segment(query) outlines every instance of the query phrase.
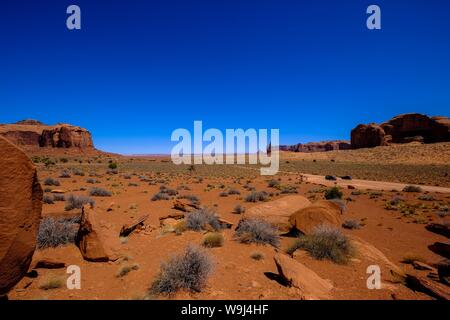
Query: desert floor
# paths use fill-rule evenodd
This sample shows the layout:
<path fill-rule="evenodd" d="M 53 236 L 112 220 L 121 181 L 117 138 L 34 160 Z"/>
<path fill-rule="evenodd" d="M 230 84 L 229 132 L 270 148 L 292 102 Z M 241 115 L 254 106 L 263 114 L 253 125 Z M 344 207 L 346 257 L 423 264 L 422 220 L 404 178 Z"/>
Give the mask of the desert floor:
<path fill-rule="evenodd" d="M 274 177 L 261 177 L 255 167 L 232 165 L 175 166 L 165 157 L 68 156 L 54 157 L 55 165 L 45 166 L 41 158 L 35 158 L 41 182 L 50 177 L 60 181 L 60 186 L 42 186 L 47 196 L 56 191 L 66 194 L 88 195 L 91 187 L 99 187 L 113 192 L 111 197 L 92 197 L 101 227 L 112 239 L 110 244 L 119 260 L 107 262 L 86 262 L 74 244 L 35 251 L 34 261 L 44 258 L 80 266 L 81 270 L 82 286 L 80 290 L 69 290 L 64 286 L 48 290 L 42 289 L 42 284 L 53 278 L 67 278 L 66 269 L 38 269 L 36 278 L 24 277 L 9 294 L 9 299 L 142 299 L 147 297 L 148 288 L 160 269 L 160 264 L 174 254 L 180 252 L 190 243 L 202 245 L 203 232 L 185 231 L 179 235 L 161 228 L 159 218 L 180 212 L 172 208 L 174 199 L 151 201 L 152 196 L 158 192 L 161 185 L 177 190 L 179 195 L 196 195 L 202 205 L 214 208 L 220 217 L 236 225 L 241 217 L 232 211 L 239 204 L 247 209 L 258 204 L 244 201 L 251 189 L 268 192 L 270 200 L 286 196 L 278 190 L 268 186 L 268 180 L 277 178 L 282 186 L 292 186 L 299 195 L 303 195 L 312 201 L 322 199 L 326 188 L 335 183 L 313 175 L 350 175 L 354 178 L 372 180 L 445 187 L 440 189 L 424 189 L 420 192 L 404 192 L 389 185 L 360 185 L 355 189 L 348 189 L 347 185 L 353 182 L 338 180 L 344 194 L 345 210 L 341 220 L 357 220 L 364 226 L 356 230 L 341 229 L 348 236 L 361 238 L 377 248 L 393 263 L 410 273 L 426 276 L 430 271 L 415 270 L 409 263 L 403 263 L 404 259 L 412 256 L 431 265 L 440 262 L 443 258 L 429 250 L 428 246 L 438 241 L 447 242 L 447 238 L 426 230 L 425 225 L 430 222 L 449 223 L 450 193 L 446 187 L 450 187 L 449 144 L 443 144 L 447 161 L 433 154 L 437 160 L 428 162 L 405 155 L 397 161 L 372 161 L 381 155 L 364 153 L 353 162 L 348 154 L 339 152 L 306 155 L 284 154 L 281 161 L 280 173 Z M 226 239 L 222 247 L 205 249 L 214 259 L 215 269 L 201 293 L 182 292 L 170 297 L 150 297 L 168 299 L 302 299 L 300 290 L 282 284 L 276 277 L 277 270 L 273 257 L 276 252 L 284 252 L 295 239 L 282 236 L 280 247 L 243 244 L 233 238 L 234 228 L 221 231 Z M 325 260 L 314 260 L 302 251 L 293 257 L 313 270 L 321 277 L 333 283 L 332 299 L 432 299 L 425 294 L 412 291 L 391 275 L 388 268 L 382 264 L 382 290 L 369 290 L 366 286 L 366 267 L 377 262 L 359 251 L 347 265 L 341 265 Z M 81 213 L 80 209 L 66 211 L 64 201 L 43 205 L 43 217 L 75 216 Z M 125 238 L 118 239 L 121 226 L 129 223 L 148 213 L 145 230 L 137 230 Z M 386 203 L 394 198 L 401 198 L 404 206 L 397 210 L 388 210 Z M 139 267 L 122 277 L 116 276 L 123 266 L 135 264 Z M 253 252 L 261 252 L 265 258 L 257 261 L 250 257 Z M 110 162 L 118 163 L 117 173 L 107 171 Z M 64 168 L 72 172 L 69 178 L 58 177 Z M 231 188 L 238 190 L 238 195 L 222 195 Z M 98 181 L 93 184 L 86 182 L 90 177 Z M 373 151 L 385 153 L 387 149 Z M 429 149 L 419 152 L 426 155 Z"/>

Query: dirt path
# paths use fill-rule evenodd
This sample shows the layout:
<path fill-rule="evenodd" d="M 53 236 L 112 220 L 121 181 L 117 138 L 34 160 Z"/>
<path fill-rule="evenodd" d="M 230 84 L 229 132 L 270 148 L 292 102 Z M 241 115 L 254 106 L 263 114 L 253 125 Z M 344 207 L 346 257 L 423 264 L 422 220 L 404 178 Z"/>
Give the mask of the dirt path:
<path fill-rule="evenodd" d="M 286 171 L 279 171 L 279 173 L 297 175 L 301 174 L 306 182 L 308 182 L 316 184 L 320 184 L 328 186 L 332 186 L 336 185 L 347 188 L 350 185 L 358 189 L 385 190 L 396 190 L 401 191 L 406 186 L 411 184 L 402 183 L 379 181 L 364 180 L 358 179 L 346 180 L 339 178 L 334 181 L 325 179 L 325 176 L 316 175 L 308 174 Z M 450 188 L 444 187 L 431 186 L 419 185 L 423 192 L 450 193 Z M 239 167 L 252 170 L 258 170 L 260 169 L 246 167 L 244 166 L 239 166 Z"/>
<path fill-rule="evenodd" d="M 335 184 L 343 187 L 347 187 L 349 185 L 359 189 L 386 190 L 396 190 L 400 191 L 409 184 L 402 183 L 379 181 L 375 181 L 355 179 L 351 180 L 344 180 L 339 178 L 338 177 L 336 181 L 326 180 L 324 176 L 315 175 L 307 174 L 302 174 L 306 179 L 306 181 L 317 184 L 321 184 L 329 186 L 334 186 Z M 422 191 L 434 192 L 439 193 L 450 193 L 450 188 L 433 186 L 428 186 L 420 185 Z"/>

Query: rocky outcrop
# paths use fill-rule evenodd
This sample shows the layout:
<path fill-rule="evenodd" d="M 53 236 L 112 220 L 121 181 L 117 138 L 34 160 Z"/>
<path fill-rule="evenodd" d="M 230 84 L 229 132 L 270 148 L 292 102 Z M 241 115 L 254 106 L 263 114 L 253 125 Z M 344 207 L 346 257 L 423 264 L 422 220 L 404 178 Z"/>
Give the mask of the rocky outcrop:
<path fill-rule="evenodd" d="M 292 227 L 304 234 L 309 234 L 313 232 L 315 228 L 319 226 L 324 224 L 333 226 L 338 227 L 341 225 L 341 221 L 340 217 L 341 213 L 341 208 L 337 203 L 330 201 L 324 200 L 320 200 L 311 205 L 303 208 L 294 213 L 290 216 L 289 221 Z"/>
<path fill-rule="evenodd" d="M 89 151 L 94 149 L 91 133 L 83 128 L 67 124 L 59 124 L 52 126 L 46 125 L 36 120 L 24 120 L 13 124 L 8 124 L 0 125 L 0 136 L 4 137 L 14 144 L 22 147 L 26 150 L 32 149 L 39 150 L 42 148 L 76 149 Z"/>
<path fill-rule="evenodd" d="M 397 116 L 386 122 L 379 125 L 375 124 L 363 125 L 359 125 L 351 131 L 351 145 L 353 149 L 364 148 L 369 148 L 388 145 L 392 143 L 403 143 L 416 142 L 427 143 L 446 142 L 450 141 L 450 119 L 446 117 L 429 117 L 425 115 L 416 113 L 410 113 Z"/>
<path fill-rule="evenodd" d="M 450 119 L 445 117 L 433 117 L 431 118 L 425 115 L 414 113 L 410 114 L 406 114 L 397 116 L 385 123 L 381 124 L 381 126 L 387 135 L 391 136 L 392 143 L 402 143 L 409 142 L 414 139 L 421 140 L 425 143 L 430 143 L 450 141 Z"/>
<path fill-rule="evenodd" d="M 31 119 L 24 119 L 26 120 L 22 120 L 15 123 L 18 125 L 28 125 L 41 126 L 45 126 L 45 124 L 37 120 Z"/>
<path fill-rule="evenodd" d="M 290 216 L 297 211 L 310 205 L 311 203 L 308 199 L 300 195 L 293 195 L 291 196 L 287 196 L 276 200 L 263 203 L 252 207 L 243 214 L 243 219 L 255 218 L 264 220 L 275 226 L 280 234 L 287 233 L 291 230 L 291 225 L 289 221 Z"/>
<path fill-rule="evenodd" d="M 7 139 L 14 144 L 18 146 L 39 146 L 39 143 L 41 135 L 39 133 L 32 131 L 7 131 L 3 133 L 2 132 L 2 136 Z"/>
<path fill-rule="evenodd" d="M 87 130 L 82 128 L 69 125 L 60 125 L 56 127 L 49 129 L 44 129 L 40 137 L 39 142 L 39 147 L 66 148 L 70 148 L 93 149 L 93 144 L 91 134 Z"/>
<path fill-rule="evenodd" d="M 97 220 L 95 216 L 95 211 L 87 205 L 83 207 L 82 212 L 80 227 L 77 237 L 77 244 L 84 259 L 88 261 L 97 262 L 104 262 L 109 260 L 109 257 L 106 251 L 101 233 L 101 227 Z"/>
<path fill-rule="evenodd" d="M 277 253 L 274 257 L 275 263 L 280 276 L 281 276 L 288 285 L 299 289 L 304 297 L 308 300 L 327 299 L 331 298 L 331 293 L 333 289 L 333 286 L 331 282 L 320 277 L 315 272 L 299 262 L 285 255 Z"/>
<path fill-rule="evenodd" d="M 33 254 L 35 250 L 37 234 L 41 217 L 42 203 L 42 199 L 43 193 L 37 177 L 36 169 L 28 157 L 22 151 L 5 139 L 0 137 L 0 165 L 2 169 L 0 172 L 0 295 L 7 293 L 27 272 L 31 263 Z"/>
<path fill-rule="evenodd" d="M 336 150 L 346 150 L 351 149 L 351 144 L 347 141 L 325 141 L 323 142 L 312 142 L 304 144 L 299 143 L 294 145 L 282 145 L 278 148 L 282 151 L 299 152 L 311 153 L 316 152 L 324 152 Z"/>
<path fill-rule="evenodd" d="M 361 124 L 359 125 L 351 131 L 351 145 L 352 149 L 366 148 L 370 148 L 380 146 L 386 146 L 387 144 L 385 131 L 378 125 L 373 123 L 367 125 Z"/>

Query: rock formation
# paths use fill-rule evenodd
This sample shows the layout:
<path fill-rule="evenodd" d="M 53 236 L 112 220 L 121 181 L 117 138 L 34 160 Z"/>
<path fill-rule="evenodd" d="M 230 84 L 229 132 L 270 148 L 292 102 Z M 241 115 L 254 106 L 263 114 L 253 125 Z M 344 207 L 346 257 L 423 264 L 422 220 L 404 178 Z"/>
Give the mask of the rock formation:
<path fill-rule="evenodd" d="M 365 148 L 370 148 L 380 146 L 385 146 L 394 143 L 402 143 L 417 142 L 428 143 L 445 142 L 450 141 L 450 119 L 446 117 L 429 117 L 425 115 L 416 113 L 411 113 L 397 116 L 386 122 L 379 125 L 374 124 L 364 125 L 359 125 L 351 131 L 351 143 L 352 149 Z"/>
<path fill-rule="evenodd" d="M 0 136 L 4 137 L 14 144 L 22 147 L 26 149 L 38 150 L 42 148 L 76 149 L 85 150 L 95 150 L 90 132 L 83 128 L 67 124 L 59 124 L 52 126 L 46 125 L 36 120 L 24 120 L 13 124 L 8 124 L 0 125 Z"/>
<path fill-rule="evenodd" d="M 243 214 L 243 218 L 257 218 L 265 220 L 275 226 L 281 234 L 289 232 L 291 229 L 291 225 L 289 221 L 290 216 L 297 211 L 310 205 L 311 203 L 308 199 L 300 195 L 293 195 L 291 196 L 287 196 L 276 200 L 263 203 L 252 207 Z"/>
<path fill-rule="evenodd" d="M 323 224 L 332 225 L 330 226 L 340 227 L 341 223 L 340 218 L 341 212 L 341 208 L 337 203 L 330 201 L 325 200 L 321 200 L 301 209 L 294 213 L 290 216 L 289 221 L 292 227 L 304 234 L 309 234 L 313 232 L 315 228 Z"/>
<path fill-rule="evenodd" d="M 376 124 L 372 123 L 367 125 L 361 124 L 359 125 L 351 131 L 351 145 L 353 149 L 366 148 L 370 148 L 378 146 L 383 146 L 387 145 L 385 132 L 382 127 Z"/>
<path fill-rule="evenodd" d="M 37 178 L 36 170 L 30 159 L 22 151 L 5 139 L 0 137 L 0 164 L 3 169 L 0 172 L 0 295 L 6 294 L 28 271 L 35 250 L 37 234 L 41 217 L 42 203 L 43 192 Z"/>
<path fill-rule="evenodd" d="M 101 233 L 101 229 L 100 225 L 97 221 L 95 211 L 88 206 L 83 206 L 80 227 L 77 237 L 77 244 L 84 259 L 88 261 L 97 262 L 104 262 L 109 260 Z"/>
<path fill-rule="evenodd" d="M 273 257 L 280 276 L 286 281 L 288 285 L 299 289 L 306 300 L 330 299 L 333 288 L 334 288 L 332 284 L 329 280 L 323 279 L 312 270 L 301 263 L 283 254 L 278 253 Z"/>
<path fill-rule="evenodd" d="M 301 152 L 309 153 L 318 152 L 323 152 L 337 150 L 346 150 L 351 149 L 351 144 L 347 141 L 325 141 L 323 142 L 312 142 L 304 144 L 299 143 L 294 145 L 282 145 L 279 147 L 280 151 Z"/>
<path fill-rule="evenodd" d="M 67 125 L 59 125 L 54 128 L 50 129 L 44 129 L 40 137 L 39 142 L 40 147 L 65 148 L 69 148 L 92 149 L 93 145 L 91 134 L 85 129 L 78 127 Z"/>
<path fill-rule="evenodd" d="M 410 114 L 406 114 L 397 116 L 385 123 L 381 124 L 381 126 L 384 130 L 387 136 L 390 136 L 392 143 L 407 143 L 416 139 L 425 143 L 445 142 L 450 140 L 450 119 L 445 117 L 429 117 L 425 115 L 414 113 Z"/>

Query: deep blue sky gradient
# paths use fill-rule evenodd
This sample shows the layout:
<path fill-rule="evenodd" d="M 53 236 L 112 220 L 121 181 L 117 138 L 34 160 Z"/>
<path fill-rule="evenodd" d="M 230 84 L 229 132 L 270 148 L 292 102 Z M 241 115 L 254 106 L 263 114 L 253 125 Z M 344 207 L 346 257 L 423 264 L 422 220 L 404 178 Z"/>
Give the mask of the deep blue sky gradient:
<path fill-rule="evenodd" d="M 357 123 L 382 122 L 399 113 L 414 112 L 449 116 L 450 104 L 450 0 L 378 0 L 374 1 L 358 0 L 290 0 L 160 0 L 156 1 L 146 0 L 70 0 L 7 0 L 2 2 L 0 14 L 0 123 L 8 123 L 27 118 L 34 118 L 50 124 L 64 122 L 86 127 L 92 132 L 96 146 L 107 151 L 126 153 L 168 153 L 174 144 L 169 138 L 175 128 L 193 129 L 193 120 L 202 120 L 205 128 L 280 128 L 281 144 L 335 139 L 348 139 L 350 131 Z M 66 9 L 69 4 L 78 4 L 82 11 L 82 31 L 70 31 L 65 28 Z M 378 4 L 382 10 L 382 31 L 369 31 L 366 27 L 366 8 L 371 4 Z"/>

